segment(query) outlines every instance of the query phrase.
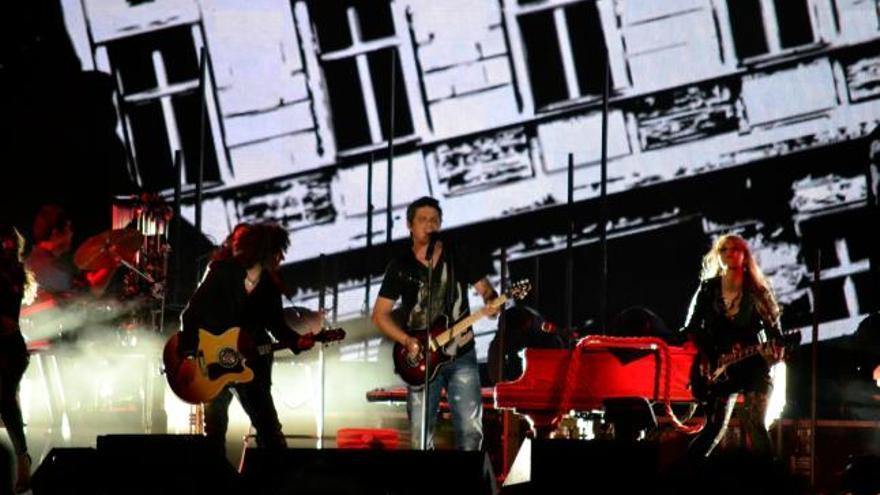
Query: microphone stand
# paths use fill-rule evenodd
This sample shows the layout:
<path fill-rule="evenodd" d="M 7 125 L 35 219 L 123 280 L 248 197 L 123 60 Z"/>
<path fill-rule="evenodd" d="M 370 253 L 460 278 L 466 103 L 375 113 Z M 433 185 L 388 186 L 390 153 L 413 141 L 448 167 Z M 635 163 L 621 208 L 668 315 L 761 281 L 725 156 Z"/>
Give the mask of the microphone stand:
<path fill-rule="evenodd" d="M 431 370 L 430 354 L 431 350 L 432 311 L 433 301 L 433 254 L 437 240 L 433 234 L 426 249 L 425 260 L 427 264 L 426 330 L 425 328 L 426 336 L 425 345 L 422 351 L 425 358 L 425 377 L 422 394 L 422 403 L 420 435 L 420 445 L 422 451 L 427 450 L 428 446 L 427 440 L 428 434 L 427 424 L 429 415 L 428 406 Z M 435 415 L 437 411 L 432 411 Z"/>
<path fill-rule="evenodd" d="M 323 449 L 324 428 L 325 400 L 324 388 L 325 382 L 325 366 L 324 345 L 318 342 L 318 367 L 319 383 L 318 406 L 316 421 L 316 433 L 317 439 L 316 448 L 319 450 Z M 325 299 L 326 295 L 326 259 L 324 253 L 319 256 L 320 272 L 319 312 L 324 313 L 326 309 Z M 322 322 L 322 327 L 326 327 L 325 323 L 326 317 Z"/>
<path fill-rule="evenodd" d="M 608 213 L 607 180 L 607 151 L 608 103 L 610 92 L 610 63 L 607 45 L 603 51 L 604 58 L 603 71 L 604 75 L 603 80 L 602 109 L 600 178 L 600 203 L 599 226 L 600 255 L 599 326 L 598 331 L 603 335 L 608 333 L 607 323 L 608 289 L 608 242 L 607 235 Z"/>

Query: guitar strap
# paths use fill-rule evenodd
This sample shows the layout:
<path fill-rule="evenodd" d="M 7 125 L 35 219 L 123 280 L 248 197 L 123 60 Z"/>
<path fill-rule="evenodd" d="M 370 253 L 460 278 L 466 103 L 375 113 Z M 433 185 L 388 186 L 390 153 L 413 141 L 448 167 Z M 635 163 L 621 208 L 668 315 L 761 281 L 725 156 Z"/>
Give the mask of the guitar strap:
<path fill-rule="evenodd" d="M 456 257 L 454 248 L 449 249 L 444 249 L 444 262 L 443 275 L 446 279 L 445 308 L 445 314 L 449 316 L 452 321 L 457 321 L 461 315 L 455 313 L 457 303 L 459 296 L 466 297 L 466 292 L 462 291 L 457 278 L 455 267 L 455 263 Z M 455 357 L 458 353 L 460 346 L 464 345 L 471 339 L 463 340 L 461 336 L 454 339 L 454 341 L 448 345 L 446 351 L 448 356 Z"/>
<path fill-rule="evenodd" d="M 446 258 L 446 269 L 448 269 L 448 275 L 446 291 L 445 314 L 450 315 L 450 317 L 455 318 L 459 315 L 452 314 L 456 291 L 458 290 L 458 283 L 454 269 L 455 263 L 454 249 L 444 252 L 449 256 L 444 256 Z"/>

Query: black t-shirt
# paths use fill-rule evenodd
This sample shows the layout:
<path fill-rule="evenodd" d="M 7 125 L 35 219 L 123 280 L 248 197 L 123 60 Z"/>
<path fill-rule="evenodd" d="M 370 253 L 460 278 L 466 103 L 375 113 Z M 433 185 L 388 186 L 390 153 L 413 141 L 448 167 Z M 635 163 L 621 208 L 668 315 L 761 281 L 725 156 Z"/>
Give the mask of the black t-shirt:
<path fill-rule="evenodd" d="M 262 276 L 258 284 L 249 295 L 245 290 L 243 282 L 247 271 L 234 260 L 212 261 L 208 272 L 181 315 L 182 330 L 181 345 L 186 350 L 194 349 L 197 337 L 198 329 L 202 328 L 214 334 L 219 334 L 232 327 L 240 327 L 242 332 L 251 334 L 257 344 L 264 344 L 271 341 L 267 329 L 279 341 L 295 344 L 299 334 L 289 327 L 284 317 L 280 292 L 269 276 Z"/>
<path fill-rule="evenodd" d="M 767 323 L 761 318 L 752 296 L 745 295 L 741 300 L 738 313 L 731 320 L 726 316 L 722 294 L 721 276 L 702 281 L 692 301 L 690 310 L 683 330 L 691 335 L 701 352 L 714 361 L 723 353 L 730 352 L 734 345 L 752 346 L 765 340 L 780 340 L 781 332 L 777 322 Z M 752 390 L 756 384 L 765 384 L 769 378 L 769 364 L 761 355 L 754 355 L 728 368 L 729 382 L 734 388 L 741 386 Z M 763 339 L 758 337 L 761 332 L 765 333 Z"/>
<path fill-rule="evenodd" d="M 418 261 L 411 248 L 407 248 L 388 264 L 378 296 L 396 301 L 400 299 L 402 304 L 394 310 L 395 320 L 408 332 L 424 331 L 428 327 L 426 323 L 427 277 L 427 267 Z M 473 262 L 461 248 L 453 248 L 451 244 L 444 244 L 440 259 L 434 268 L 432 276 L 432 319 L 436 321 L 437 317 L 442 314 L 448 316 L 451 324 L 469 314 L 468 293 L 468 285 L 473 285 L 485 275 L 475 267 Z M 469 341 L 456 352 L 465 353 L 474 347 L 471 328 L 464 335 Z"/>

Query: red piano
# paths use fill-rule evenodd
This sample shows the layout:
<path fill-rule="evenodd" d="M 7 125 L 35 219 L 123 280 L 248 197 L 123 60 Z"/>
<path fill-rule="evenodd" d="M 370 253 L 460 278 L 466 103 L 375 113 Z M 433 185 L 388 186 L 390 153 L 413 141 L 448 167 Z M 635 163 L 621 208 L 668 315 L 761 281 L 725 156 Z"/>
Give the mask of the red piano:
<path fill-rule="evenodd" d="M 656 337 L 625 337 L 587 336 L 579 341 L 574 350 L 560 349 L 526 349 L 524 373 L 515 381 L 498 383 L 495 388 L 495 407 L 501 409 L 509 409 L 528 418 L 536 435 L 545 436 L 553 429 L 557 420 L 571 410 L 580 411 L 602 410 L 605 399 L 628 398 L 642 398 L 652 403 L 664 403 L 674 425 L 683 431 L 692 431 L 699 427 L 682 424 L 674 414 L 671 407 L 672 402 L 693 402 L 694 398 L 688 388 L 690 370 L 697 351 L 693 345 L 687 344 L 682 347 L 672 346 Z"/>

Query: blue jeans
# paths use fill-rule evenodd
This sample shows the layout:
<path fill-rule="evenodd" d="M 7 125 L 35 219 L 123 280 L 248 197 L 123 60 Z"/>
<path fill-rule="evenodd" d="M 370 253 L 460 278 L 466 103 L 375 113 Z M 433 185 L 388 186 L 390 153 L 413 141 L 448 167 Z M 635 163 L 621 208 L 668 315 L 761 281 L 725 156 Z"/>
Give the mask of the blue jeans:
<path fill-rule="evenodd" d="M 476 451 L 480 449 L 483 436 L 482 425 L 482 398 L 476 353 L 473 349 L 443 366 L 430 384 L 428 402 L 429 400 L 427 439 L 427 447 L 433 449 L 433 432 L 436 425 L 440 399 L 441 389 L 446 389 L 448 401 L 452 413 L 456 448 L 461 450 Z M 407 410 L 410 420 L 411 446 L 416 449 L 420 447 L 422 412 L 422 387 L 409 386 L 408 391 Z"/>

